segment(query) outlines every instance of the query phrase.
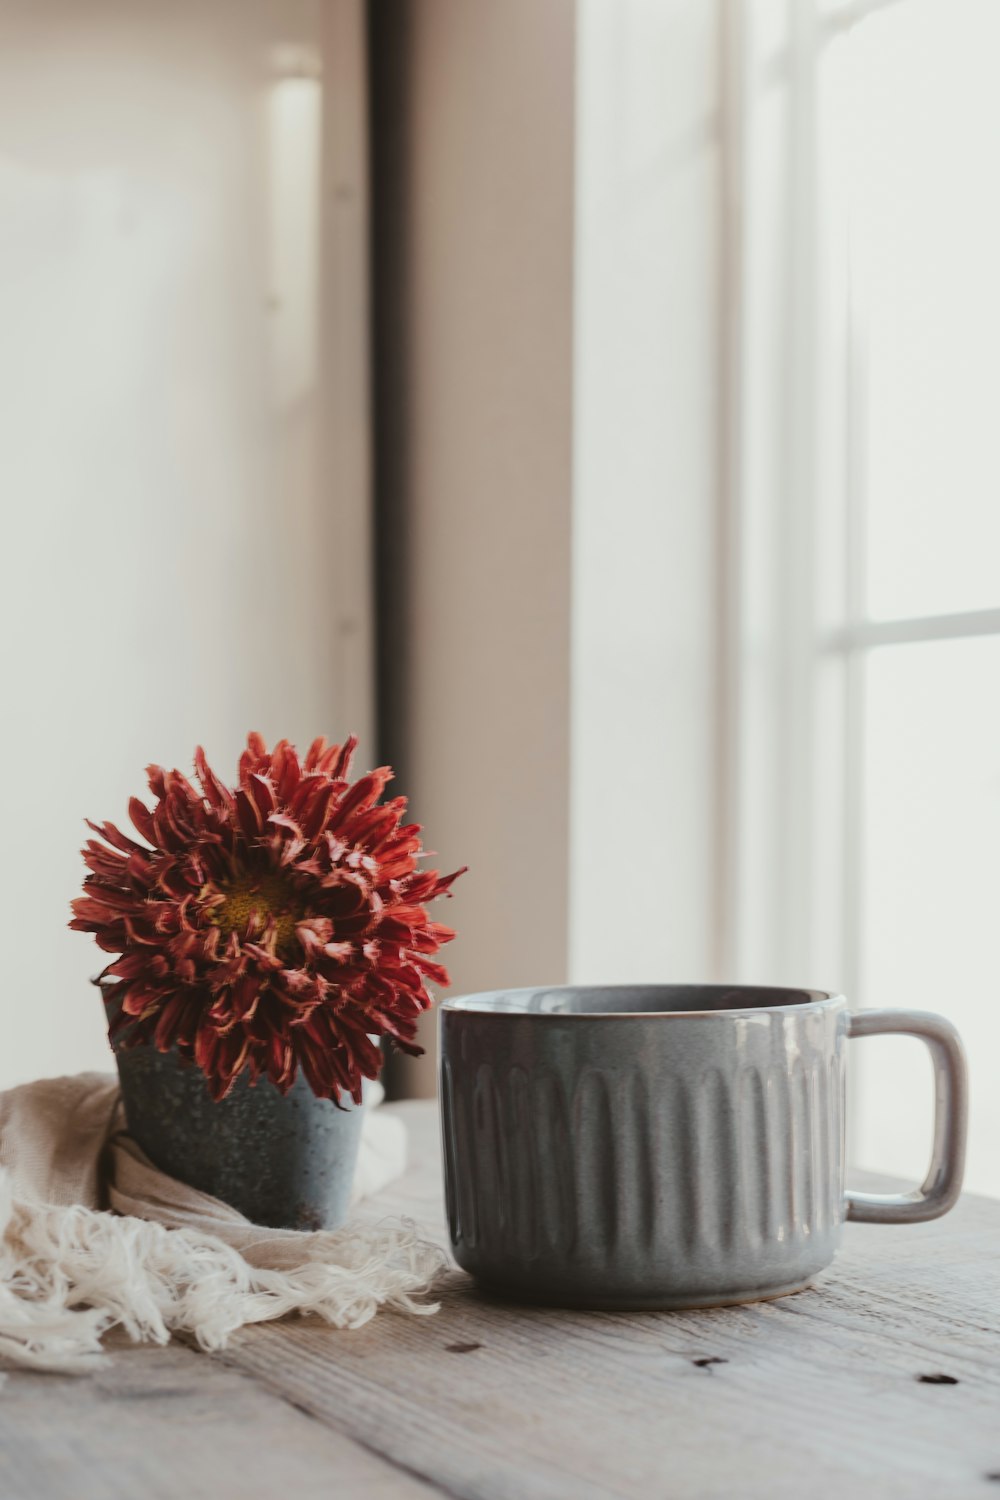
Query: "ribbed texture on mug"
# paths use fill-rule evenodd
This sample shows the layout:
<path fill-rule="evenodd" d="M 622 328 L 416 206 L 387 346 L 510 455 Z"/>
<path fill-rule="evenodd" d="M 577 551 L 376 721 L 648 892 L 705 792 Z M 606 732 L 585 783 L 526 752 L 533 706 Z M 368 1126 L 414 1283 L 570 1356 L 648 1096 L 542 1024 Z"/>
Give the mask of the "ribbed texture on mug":
<path fill-rule="evenodd" d="M 568 1087 L 555 1071 L 485 1062 L 456 1068 L 448 1055 L 442 1061 L 442 1084 L 449 1225 L 458 1260 L 481 1274 L 556 1274 L 571 1267 L 640 1286 L 644 1275 L 683 1288 L 745 1281 L 749 1265 L 778 1280 L 812 1272 L 831 1258 L 842 1220 L 842 1051 L 817 1048 L 815 1056 L 777 1065 L 739 1064 L 729 1071 L 714 1065 L 695 1072 L 635 1070 L 586 1066 Z"/>

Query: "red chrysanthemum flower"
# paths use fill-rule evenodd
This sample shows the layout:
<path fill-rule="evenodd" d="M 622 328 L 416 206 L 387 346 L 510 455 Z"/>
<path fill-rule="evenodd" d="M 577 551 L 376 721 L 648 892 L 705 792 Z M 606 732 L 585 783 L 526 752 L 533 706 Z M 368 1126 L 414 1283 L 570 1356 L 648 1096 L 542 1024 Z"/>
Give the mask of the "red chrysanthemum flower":
<path fill-rule="evenodd" d="M 222 1099 L 245 1069 L 253 1082 L 264 1075 L 287 1093 L 300 1066 L 315 1095 L 338 1100 L 343 1091 L 360 1103 L 362 1077 L 376 1077 L 383 1057 L 372 1037 L 383 1036 L 412 1055 L 417 1017 L 432 1004 L 426 981 L 447 986 L 448 972 L 430 956 L 455 933 L 428 918 L 425 903 L 446 893 L 458 875 L 419 870 L 420 826 L 402 823 L 407 800 L 378 801 L 393 772 L 383 766 L 350 785 L 347 778 L 356 738 L 336 747 L 316 739 L 303 762 L 287 740 L 268 752 L 261 735 L 251 733 L 239 765 L 238 786 L 229 790 L 212 772 L 199 746 L 194 761 L 199 790 L 180 772 L 148 767 L 148 785 L 156 801 L 152 810 L 133 797 L 129 816 L 148 848 L 108 824 L 87 823 L 100 838 L 87 840 L 85 894 L 73 902 L 72 928 L 94 934 L 101 949 L 121 955 L 100 976 L 117 980 L 111 1035 L 123 1046 L 151 1044 L 163 1052 L 173 1047 L 204 1071 L 213 1098 Z"/>

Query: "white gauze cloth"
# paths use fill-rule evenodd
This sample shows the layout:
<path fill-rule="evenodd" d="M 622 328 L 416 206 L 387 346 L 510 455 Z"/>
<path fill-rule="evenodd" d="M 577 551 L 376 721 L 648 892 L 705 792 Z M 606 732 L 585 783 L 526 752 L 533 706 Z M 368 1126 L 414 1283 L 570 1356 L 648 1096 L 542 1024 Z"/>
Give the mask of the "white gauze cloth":
<path fill-rule="evenodd" d="M 101 1334 L 118 1324 L 136 1341 L 168 1342 L 172 1332 L 187 1332 L 205 1349 L 220 1349 L 237 1328 L 296 1312 L 317 1314 L 339 1328 L 358 1328 L 383 1307 L 423 1314 L 437 1309 L 423 1299 L 444 1266 L 444 1256 L 406 1220 L 349 1226 L 339 1231 L 302 1232 L 258 1227 L 223 1203 L 159 1172 L 127 1134 L 116 1078 L 90 1073 L 27 1084 L 0 1094 L 0 1362 L 62 1372 L 85 1371 L 102 1358 Z M 368 1108 L 363 1127 L 354 1198 L 370 1194 L 403 1172 L 407 1141 L 402 1121 Z"/>

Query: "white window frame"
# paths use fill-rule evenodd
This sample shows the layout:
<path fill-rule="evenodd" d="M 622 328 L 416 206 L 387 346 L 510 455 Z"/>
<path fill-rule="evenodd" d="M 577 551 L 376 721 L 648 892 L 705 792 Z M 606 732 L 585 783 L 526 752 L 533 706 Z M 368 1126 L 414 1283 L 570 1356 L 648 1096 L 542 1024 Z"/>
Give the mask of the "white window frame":
<path fill-rule="evenodd" d="M 838 986 L 857 1006 L 881 1002 L 863 992 L 864 666 L 876 647 L 1000 635 L 1000 608 L 872 621 L 865 612 L 866 332 L 862 288 L 851 282 L 847 264 L 828 266 L 820 130 L 820 65 L 825 47 L 877 12 L 909 0 L 789 0 L 783 42 L 767 52 L 759 47 L 755 0 L 723 0 L 720 67 L 723 249 L 721 258 L 723 451 L 721 462 L 719 535 L 721 620 L 718 670 L 717 865 L 719 877 L 716 969 L 731 976 Z M 750 251 L 757 205 L 754 158 L 762 99 L 775 88 L 785 92 L 784 173 L 787 289 L 784 297 L 781 370 L 783 430 L 775 463 L 781 492 L 774 502 L 774 540 L 781 554 L 770 637 L 756 639 L 750 600 L 760 584 L 747 534 L 752 507 L 746 459 L 753 421 L 748 393 L 758 374 L 761 351 L 754 343 Z M 764 777 L 749 751 L 754 713 L 770 715 L 775 752 Z M 763 856 L 749 831 L 753 806 L 779 831 L 774 850 Z M 823 600 L 817 559 L 822 547 L 837 549 L 835 598 Z M 758 703 L 761 656 L 770 657 L 764 675 L 777 684 L 768 703 Z M 835 684 L 822 723 L 818 699 L 821 675 Z M 837 762 L 835 805 L 823 806 L 831 790 L 830 753 Z M 823 425 L 819 412 L 829 404 L 835 416 Z"/>

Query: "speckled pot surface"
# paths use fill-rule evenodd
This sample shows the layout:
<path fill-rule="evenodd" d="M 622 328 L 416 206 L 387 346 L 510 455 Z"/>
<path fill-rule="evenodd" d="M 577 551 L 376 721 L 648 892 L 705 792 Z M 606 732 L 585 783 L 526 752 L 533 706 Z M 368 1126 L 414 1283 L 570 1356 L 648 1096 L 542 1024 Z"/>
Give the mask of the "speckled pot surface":
<path fill-rule="evenodd" d="M 328 1100 L 316 1098 L 301 1074 L 285 1097 L 266 1079 L 251 1087 L 245 1074 L 238 1080 L 230 1096 L 218 1103 L 210 1098 L 202 1072 L 172 1052 L 164 1054 L 146 1046 L 115 1052 L 129 1131 L 150 1160 L 164 1172 L 227 1203 L 257 1224 L 303 1230 L 338 1227 L 346 1218 L 359 1147 L 363 1107 L 338 1107 Z"/>

